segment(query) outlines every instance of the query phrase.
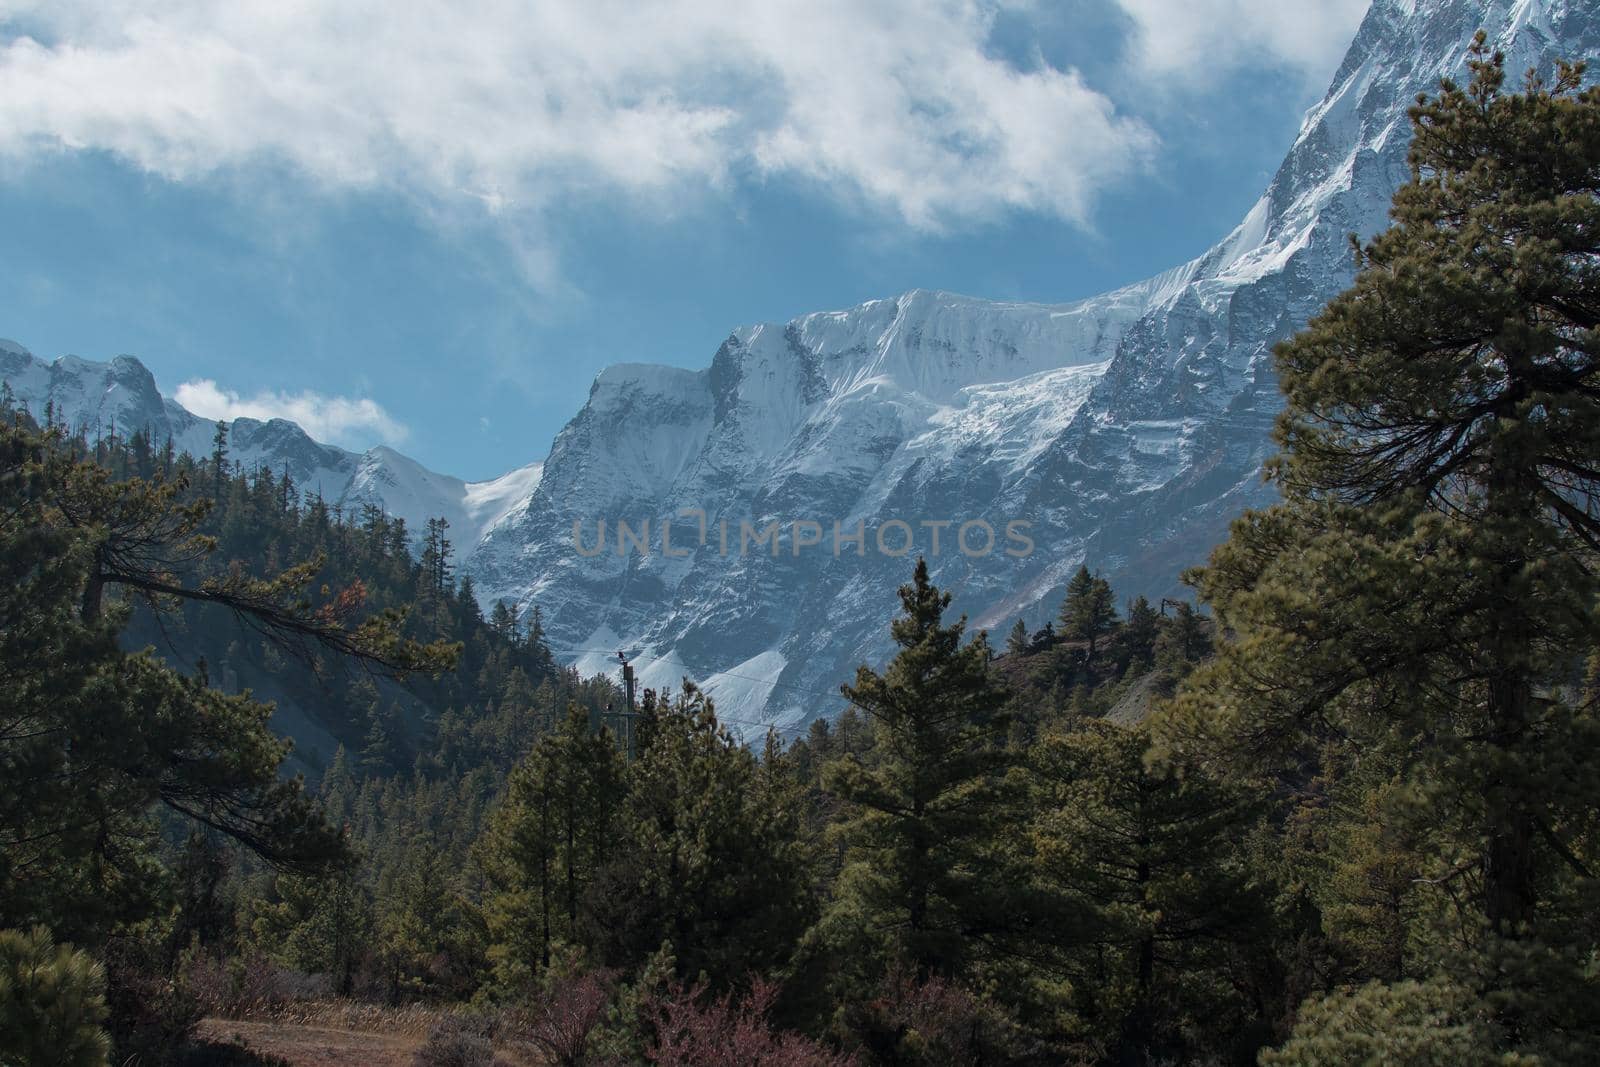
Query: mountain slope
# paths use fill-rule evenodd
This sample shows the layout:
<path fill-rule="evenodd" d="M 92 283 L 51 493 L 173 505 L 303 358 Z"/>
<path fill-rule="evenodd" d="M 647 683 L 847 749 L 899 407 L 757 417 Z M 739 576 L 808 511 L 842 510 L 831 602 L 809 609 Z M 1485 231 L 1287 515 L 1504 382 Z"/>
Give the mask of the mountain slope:
<path fill-rule="evenodd" d="M 878 551 L 877 530 L 892 551 L 905 540 L 896 518 L 911 525 L 917 550 L 932 553 L 932 523 L 949 520 L 933 574 L 980 627 L 1002 627 L 1021 614 L 1037 624 L 1054 611 L 1066 574 L 1086 560 L 1127 593 L 1170 594 L 1182 567 L 1202 561 L 1238 511 L 1271 498 L 1258 476 L 1279 402 L 1269 351 L 1351 280 L 1348 234 L 1371 235 L 1383 226 L 1392 191 L 1407 178 L 1408 103 L 1462 67 L 1467 41 L 1481 24 L 1510 55 L 1512 69 L 1600 55 L 1600 18 L 1590 5 L 1553 0 L 1376 0 L 1324 99 L 1313 108 L 1272 183 L 1238 228 L 1204 256 L 1142 284 L 1068 306 L 1017 305 L 924 291 L 734 332 L 700 373 L 636 364 L 609 368 L 597 378 L 585 407 L 557 438 L 529 507 L 490 531 L 469 564 L 485 595 L 541 604 L 553 642 L 583 668 L 606 669 L 623 647 L 636 655 L 644 685 L 673 686 L 681 673 L 701 678 L 736 718 L 793 723 L 838 709 L 830 694 L 858 663 L 885 654 L 893 588 L 909 574 L 909 561 Z M 958 525 L 1028 521 L 1036 550 L 1024 557 L 951 551 Z M 759 531 L 775 520 L 783 527 L 776 549 L 738 550 L 741 523 Z M 865 522 L 867 552 L 832 551 L 833 522 L 846 532 Z M 635 531 L 648 520 L 650 552 L 616 549 L 619 520 Z M 718 533 L 724 521 L 732 533 L 726 554 Z M 590 554 L 606 521 L 605 551 Z"/>

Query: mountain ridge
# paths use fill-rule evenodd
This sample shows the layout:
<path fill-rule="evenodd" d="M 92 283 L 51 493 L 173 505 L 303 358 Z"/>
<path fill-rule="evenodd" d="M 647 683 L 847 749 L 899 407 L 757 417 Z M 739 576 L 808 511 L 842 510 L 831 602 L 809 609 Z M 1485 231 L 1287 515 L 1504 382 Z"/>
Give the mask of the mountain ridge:
<path fill-rule="evenodd" d="M 935 579 L 979 627 L 1002 628 L 1022 614 L 1036 625 L 1052 614 L 1068 573 L 1086 561 L 1128 593 L 1172 594 L 1181 568 L 1202 561 L 1238 512 L 1273 498 L 1259 477 L 1280 403 L 1270 351 L 1353 278 L 1347 235 L 1370 236 L 1386 225 L 1391 193 L 1408 178 L 1409 106 L 1416 93 L 1434 91 L 1441 75 L 1463 74 L 1466 46 L 1480 24 L 1511 56 L 1511 69 L 1600 54 L 1600 17 L 1559 0 L 1376 0 L 1323 98 L 1310 109 L 1282 164 L 1243 221 L 1206 253 L 1147 280 L 1069 304 L 1014 304 L 917 289 L 895 298 L 734 330 L 702 376 L 684 371 L 673 394 L 610 395 L 608 378 L 554 443 L 536 498 L 519 519 L 490 531 L 471 565 L 488 595 L 541 604 L 550 635 L 582 669 L 610 669 L 616 648 L 635 654 L 645 685 L 674 686 L 679 672 L 698 676 L 734 715 L 792 725 L 838 708 L 791 694 L 824 693 L 888 650 L 886 625 L 905 560 L 796 555 L 795 534 L 782 538 L 779 554 L 725 558 L 713 546 L 692 545 L 690 557 L 580 555 L 571 541 L 574 522 L 594 536 L 600 520 L 673 524 L 684 507 L 705 512 L 708 522 L 953 520 L 1029 518 L 1040 546 L 1029 559 L 945 557 L 932 562 Z"/>
<path fill-rule="evenodd" d="M 493 523 L 504 520 L 529 495 L 543 468 L 540 462 L 517 468 L 498 478 L 472 483 L 434 472 L 383 444 L 358 453 L 316 441 L 292 420 L 239 418 L 229 422 L 229 457 L 245 466 L 265 465 L 277 472 L 287 471 L 301 488 L 347 508 L 371 504 L 405 520 L 414 537 L 420 536 L 427 518 L 445 516 L 456 532 L 474 544 Z M 202 457 L 211 455 L 216 422 L 198 416 L 161 394 L 150 371 L 135 357 L 123 354 L 101 363 L 68 354 L 46 362 L 15 341 L 0 340 L 0 377 L 34 416 L 43 416 L 47 404 L 53 405 L 58 423 L 90 435 L 147 431 L 158 448 L 170 438 L 176 450 Z"/>

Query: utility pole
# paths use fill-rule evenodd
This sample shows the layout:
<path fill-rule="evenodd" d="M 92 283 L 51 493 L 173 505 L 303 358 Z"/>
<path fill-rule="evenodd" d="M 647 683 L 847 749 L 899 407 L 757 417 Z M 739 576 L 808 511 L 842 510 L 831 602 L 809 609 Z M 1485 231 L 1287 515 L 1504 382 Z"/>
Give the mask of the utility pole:
<path fill-rule="evenodd" d="M 626 710 L 615 715 L 622 720 L 623 729 L 619 732 L 624 738 L 626 759 L 631 763 L 636 756 L 634 723 L 638 716 L 635 706 L 636 676 L 633 667 L 628 661 L 625 653 L 619 650 L 617 655 L 621 668 L 626 705 Z"/>
<path fill-rule="evenodd" d="M 627 709 L 631 716 L 635 711 L 635 674 L 624 653 L 620 650 L 617 654 L 622 666 L 622 673 L 624 684 Z"/>

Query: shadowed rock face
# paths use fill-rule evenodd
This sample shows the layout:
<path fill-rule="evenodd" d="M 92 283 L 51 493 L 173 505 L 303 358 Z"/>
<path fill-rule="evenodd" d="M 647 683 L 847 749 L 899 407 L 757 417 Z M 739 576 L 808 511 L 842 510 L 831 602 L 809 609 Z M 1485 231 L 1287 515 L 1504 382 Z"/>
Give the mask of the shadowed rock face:
<path fill-rule="evenodd" d="M 636 651 L 644 685 L 673 686 L 683 673 L 709 682 L 723 712 L 743 720 L 793 723 L 840 708 L 831 694 L 859 663 L 884 657 L 896 586 L 909 577 L 909 561 L 877 553 L 872 532 L 888 520 L 1031 521 L 1035 551 L 1026 558 L 951 552 L 955 527 L 945 528 L 932 572 L 978 627 L 1005 628 L 1020 614 L 1037 626 L 1053 613 L 1068 573 L 1082 562 L 1107 573 L 1121 593 L 1172 594 L 1182 568 L 1202 561 L 1236 514 L 1272 498 L 1258 476 L 1280 403 L 1269 352 L 1352 279 L 1348 236 L 1381 230 L 1393 190 L 1407 178 L 1408 104 L 1445 75 L 1462 75 L 1467 42 L 1480 25 L 1509 53 L 1511 70 L 1600 55 L 1600 18 L 1590 5 L 1560 0 L 1375 0 L 1324 100 L 1313 108 L 1271 185 L 1238 228 L 1203 257 L 1145 283 L 1072 305 L 1005 304 L 928 291 L 734 332 L 701 374 L 633 364 L 607 369 L 596 381 L 587 404 L 557 439 L 529 508 L 489 532 L 469 565 L 485 596 L 540 603 L 555 644 L 584 669 L 604 669 L 619 647 Z M 736 554 L 742 521 L 785 523 L 778 554 Z M 698 545 L 698 517 L 677 518 L 671 544 L 691 550 L 681 559 L 661 555 L 660 526 L 686 507 L 708 514 L 709 544 Z M 832 522 L 867 524 L 867 556 L 832 553 Z M 615 522 L 651 523 L 651 554 L 615 552 Z M 591 548 L 602 518 L 610 530 L 604 554 L 586 559 L 573 549 L 573 522 L 581 523 Z M 811 519 L 824 526 L 823 544 L 794 549 L 791 523 Z M 733 556 L 719 552 L 718 520 L 730 522 Z M 930 531 L 921 528 L 916 547 L 931 550 Z"/>
<path fill-rule="evenodd" d="M 734 331 L 700 372 L 643 364 L 616 365 L 598 375 L 585 406 L 558 436 L 546 461 L 476 485 L 432 472 L 387 447 L 359 455 L 316 443 L 290 422 L 234 423 L 233 458 L 284 469 L 332 502 L 379 505 L 420 531 L 426 517 L 446 516 L 463 566 L 487 604 L 502 597 L 541 607 L 557 654 L 588 672 L 612 669 L 618 648 L 634 652 L 643 686 L 674 688 L 684 674 L 708 683 L 723 713 L 747 728 L 769 721 L 791 726 L 841 708 L 835 689 L 860 663 L 885 657 L 897 586 L 909 578 L 911 559 L 878 550 L 899 551 L 910 525 L 916 552 L 933 553 L 931 522 L 945 522 L 932 574 L 979 627 L 1004 630 L 1020 615 L 1036 626 L 1055 613 L 1067 575 L 1085 561 L 1126 595 L 1174 593 L 1181 569 L 1203 561 L 1236 514 L 1273 498 L 1258 476 L 1279 404 L 1270 350 L 1351 281 L 1348 236 L 1381 230 L 1393 190 L 1407 178 L 1408 104 L 1446 75 L 1463 76 L 1466 44 L 1481 25 L 1507 54 L 1511 71 L 1600 56 L 1600 14 L 1590 0 L 1375 0 L 1325 98 L 1311 110 L 1273 181 L 1240 225 L 1206 255 L 1143 283 L 1067 305 L 1011 304 L 927 291 Z M 66 423 L 125 433 L 142 427 L 196 454 L 209 454 L 214 426 L 163 398 L 138 360 L 44 362 L 0 341 L 0 375 L 37 415 L 51 399 Z M 996 532 L 989 554 L 963 553 L 956 544 L 958 524 L 982 520 Z M 649 554 L 616 552 L 618 521 L 650 525 Z M 1028 523 L 1033 552 L 1010 556 L 1004 528 L 1012 520 Z M 777 549 L 741 543 L 741 524 L 758 531 L 778 522 Z M 575 521 L 592 551 L 600 520 L 608 524 L 604 552 L 585 557 L 573 543 Z M 794 523 L 817 522 L 822 543 L 796 548 Z M 834 546 L 834 522 L 847 535 L 863 524 L 866 544 Z M 673 552 L 663 554 L 662 527 L 670 521 Z M 967 547 L 983 548 L 982 528 L 971 528 Z"/>

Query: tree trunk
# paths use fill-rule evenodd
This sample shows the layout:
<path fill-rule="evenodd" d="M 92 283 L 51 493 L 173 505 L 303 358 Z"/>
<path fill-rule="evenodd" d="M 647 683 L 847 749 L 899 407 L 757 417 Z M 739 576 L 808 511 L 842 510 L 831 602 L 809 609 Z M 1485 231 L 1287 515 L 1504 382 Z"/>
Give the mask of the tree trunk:
<path fill-rule="evenodd" d="M 82 622 L 87 625 L 97 622 L 101 615 L 105 582 L 101 557 L 101 553 L 97 550 L 87 578 L 83 594 L 80 615 Z"/>
<path fill-rule="evenodd" d="M 542 917 L 541 954 L 541 970 L 548 970 L 551 958 L 550 882 L 549 871 L 550 858 L 549 811 L 548 787 L 541 791 L 540 892 Z"/>
<path fill-rule="evenodd" d="M 1497 776 L 1486 791 L 1488 840 L 1485 861 L 1485 912 L 1493 930 L 1504 937 L 1522 937 L 1533 922 L 1536 906 L 1534 850 L 1535 821 L 1514 785 Z M 1524 671 L 1508 669 L 1504 676 L 1493 679 L 1490 685 L 1490 711 L 1494 725 L 1491 743 L 1504 754 L 1516 746 L 1528 723 L 1532 700 L 1531 684 Z"/>
<path fill-rule="evenodd" d="M 1511 766 L 1510 781 L 1502 768 L 1485 784 L 1486 846 L 1484 861 L 1485 911 L 1493 931 L 1504 937 L 1525 937 L 1535 917 L 1534 817 L 1516 770 L 1518 748 L 1525 743 L 1533 712 L 1532 658 L 1536 629 L 1521 578 L 1539 552 L 1536 532 L 1542 523 L 1538 472 L 1521 453 L 1518 440 L 1522 401 L 1529 395 L 1530 360 L 1516 350 L 1504 352 L 1509 382 L 1496 410 L 1497 430 L 1489 446 L 1484 525 L 1491 548 L 1489 649 L 1491 672 L 1488 687 L 1488 742 L 1500 767 Z"/>

